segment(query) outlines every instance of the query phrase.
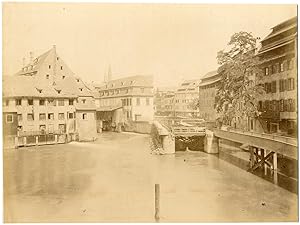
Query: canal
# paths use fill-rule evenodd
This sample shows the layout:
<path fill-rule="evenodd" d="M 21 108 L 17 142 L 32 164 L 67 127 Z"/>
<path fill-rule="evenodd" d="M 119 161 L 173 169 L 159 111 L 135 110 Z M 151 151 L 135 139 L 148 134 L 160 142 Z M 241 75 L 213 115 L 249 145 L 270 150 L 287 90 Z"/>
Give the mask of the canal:
<path fill-rule="evenodd" d="M 159 182 L 161 191 L 161 222 L 192 222 L 291 221 L 297 221 L 297 195 L 228 163 L 215 156 L 200 152 L 177 152 L 173 155 L 151 155 L 149 147 L 149 139 L 147 135 L 128 133 L 102 133 L 95 142 L 82 143 L 74 142 L 63 145 L 52 145 L 17 149 L 4 151 L 4 212 L 5 222 L 154 222 L 154 184 Z"/>

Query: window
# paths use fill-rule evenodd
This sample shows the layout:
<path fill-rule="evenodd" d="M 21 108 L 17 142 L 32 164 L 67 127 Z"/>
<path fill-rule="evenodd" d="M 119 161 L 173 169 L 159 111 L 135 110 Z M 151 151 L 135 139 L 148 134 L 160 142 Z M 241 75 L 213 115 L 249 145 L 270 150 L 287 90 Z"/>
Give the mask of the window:
<path fill-rule="evenodd" d="M 73 99 L 69 99 L 69 105 L 73 105 L 74 104 L 74 100 Z"/>
<path fill-rule="evenodd" d="M 5 100 L 5 106 L 9 106 L 9 100 Z"/>
<path fill-rule="evenodd" d="M 288 102 L 289 107 L 288 108 L 289 113 L 290 112 L 294 112 L 295 110 L 295 100 L 293 99 L 289 99 Z"/>
<path fill-rule="evenodd" d="M 136 105 L 139 106 L 140 104 L 140 98 L 137 98 L 136 101 Z"/>
<path fill-rule="evenodd" d="M 46 114 L 44 113 L 40 113 L 39 116 L 39 120 L 42 121 L 46 120 Z"/>
<path fill-rule="evenodd" d="M 282 112 L 284 111 L 284 100 L 282 99 L 280 100 L 279 111 Z"/>
<path fill-rule="evenodd" d="M 46 105 L 51 106 L 56 106 L 56 101 L 53 99 L 48 99 L 48 104 Z"/>
<path fill-rule="evenodd" d="M 48 120 L 54 120 L 54 113 L 48 113 Z"/>
<path fill-rule="evenodd" d="M 21 99 L 16 99 L 16 105 L 19 106 L 21 105 L 22 101 Z"/>
<path fill-rule="evenodd" d="M 62 79 L 65 79 L 65 76 L 63 74 Z"/>
<path fill-rule="evenodd" d="M 69 119 L 73 119 L 74 117 L 73 113 L 69 113 L 68 116 Z"/>
<path fill-rule="evenodd" d="M 64 116 L 65 118 L 64 114 L 65 113 L 59 113 L 58 116 L 59 121 L 60 120 L 64 120 L 65 119 Z"/>
<path fill-rule="evenodd" d="M 80 91 L 83 91 L 83 88 L 79 88 Z"/>
<path fill-rule="evenodd" d="M 266 76 L 269 75 L 269 68 L 267 66 L 265 69 L 265 74 Z"/>
<path fill-rule="evenodd" d="M 77 82 L 78 82 L 81 80 L 77 79 L 76 78 Z"/>
<path fill-rule="evenodd" d="M 63 70 L 63 66 L 61 66 L 61 70 Z"/>
<path fill-rule="evenodd" d="M 57 93 L 60 94 L 61 92 L 61 90 L 57 90 Z"/>
<path fill-rule="evenodd" d="M 82 99 L 82 103 L 85 104 L 86 103 L 86 99 Z"/>
<path fill-rule="evenodd" d="M 41 106 L 45 105 L 45 100 L 41 99 L 39 101 L 39 105 Z"/>
<path fill-rule="evenodd" d="M 284 112 L 288 111 L 288 100 L 284 100 L 283 109 Z"/>
<path fill-rule="evenodd" d="M 130 91 L 127 89 L 126 88 L 125 93 L 128 93 Z"/>
<path fill-rule="evenodd" d="M 130 97 L 129 101 L 129 105 L 132 105 L 132 99 Z"/>
<path fill-rule="evenodd" d="M 7 114 L 6 117 L 6 123 L 13 123 L 13 115 L 11 114 Z"/>
<path fill-rule="evenodd" d="M 62 99 L 58 100 L 58 106 L 64 106 L 64 101 L 65 100 Z"/>
<path fill-rule="evenodd" d="M 287 81 L 287 90 L 294 90 L 295 89 L 294 82 L 294 78 L 289 78 Z"/>
<path fill-rule="evenodd" d="M 141 93 L 144 93 L 144 88 L 141 88 Z"/>
<path fill-rule="evenodd" d="M 284 88 L 285 82 L 283 79 L 280 79 L 279 82 L 279 91 L 282 92 L 284 91 L 285 87 Z"/>
<path fill-rule="evenodd" d="M 27 101 L 29 106 L 30 104 L 32 107 L 33 103 L 33 99 L 28 99 Z"/>
<path fill-rule="evenodd" d="M 262 106 L 262 101 L 259 101 L 258 104 L 258 111 L 262 111 L 263 107 Z"/>
<path fill-rule="evenodd" d="M 272 93 L 276 93 L 276 81 L 272 81 L 271 86 L 271 91 Z"/>
<path fill-rule="evenodd" d="M 85 120 L 87 120 L 87 114 L 85 113 L 82 114 L 82 119 Z"/>
<path fill-rule="evenodd" d="M 49 65 L 48 68 L 51 69 L 51 65 Z"/>
<path fill-rule="evenodd" d="M 46 79 L 49 79 L 49 74 L 47 74 L 46 77 Z"/>
<path fill-rule="evenodd" d="M 27 120 L 29 121 L 33 121 L 34 119 L 34 115 L 32 113 L 28 113 L 30 114 L 27 114 Z"/>
<path fill-rule="evenodd" d="M 148 98 L 146 98 L 146 105 L 150 105 L 150 99 Z"/>
<path fill-rule="evenodd" d="M 57 60 L 59 60 L 59 57 L 57 57 Z"/>
<path fill-rule="evenodd" d="M 65 124 L 59 124 L 58 128 L 60 132 L 61 133 L 65 133 Z"/>
<path fill-rule="evenodd" d="M 264 110 L 267 111 L 269 110 L 269 101 L 267 100 L 265 101 Z"/>
<path fill-rule="evenodd" d="M 46 130 L 46 125 L 40 125 L 39 128 L 39 129 L 43 134 Z"/>
<path fill-rule="evenodd" d="M 284 62 L 280 63 L 280 72 L 283 72 L 284 70 L 284 63 L 282 63 Z"/>
<path fill-rule="evenodd" d="M 22 114 L 18 114 L 17 117 L 18 121 L 22 121 Z"/>

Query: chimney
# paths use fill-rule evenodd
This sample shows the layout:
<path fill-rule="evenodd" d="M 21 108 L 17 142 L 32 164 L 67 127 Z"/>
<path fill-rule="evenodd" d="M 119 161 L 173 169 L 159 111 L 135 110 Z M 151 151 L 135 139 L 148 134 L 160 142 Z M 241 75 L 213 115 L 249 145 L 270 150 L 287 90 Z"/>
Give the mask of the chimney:
<path fill-rule="evenodd" d="M 34 62 L 33 61 L 33 52 L 31 50 L 29 54 L 30 54 L 30 63 Z"/>

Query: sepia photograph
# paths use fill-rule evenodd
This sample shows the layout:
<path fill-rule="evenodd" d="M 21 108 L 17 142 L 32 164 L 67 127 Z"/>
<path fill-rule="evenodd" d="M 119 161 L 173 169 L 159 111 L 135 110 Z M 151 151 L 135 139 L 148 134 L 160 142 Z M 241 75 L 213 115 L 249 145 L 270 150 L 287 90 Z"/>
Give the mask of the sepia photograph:
<path fill-rule="evenodd" d="M 3 168 L 3 223 L 125 223 L 250 222 L 298 222 L 298 78 L 298 29 L 297 4 L 180 3 L 46 2 L 2 2 L 2 94 Z"/>

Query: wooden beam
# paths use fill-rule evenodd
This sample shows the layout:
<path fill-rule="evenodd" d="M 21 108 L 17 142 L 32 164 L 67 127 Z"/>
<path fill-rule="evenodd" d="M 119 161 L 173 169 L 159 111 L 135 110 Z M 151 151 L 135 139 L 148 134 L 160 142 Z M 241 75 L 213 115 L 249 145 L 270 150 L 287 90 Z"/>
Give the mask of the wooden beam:
<path fill-rule="evenodd" d="M 258 168 L 259 167 L 265 164 L 265 161 L 271 157 L 274 153 L 275 152 L 271 152 L 265 157 L 263 157 L 261 161 L 257 163 L 251 168 L 249 170 L 252 172 Z"/>

